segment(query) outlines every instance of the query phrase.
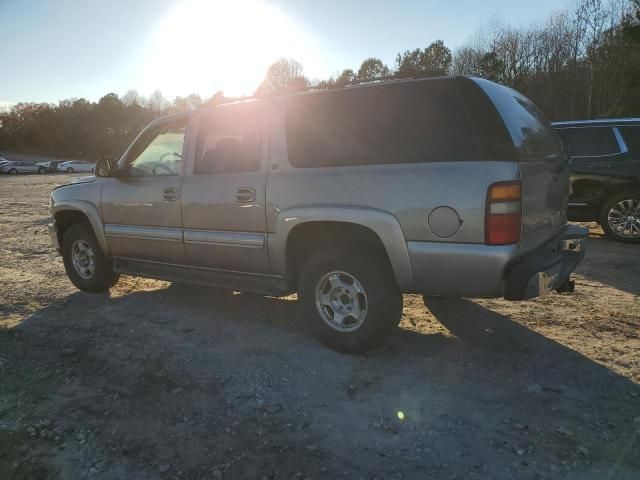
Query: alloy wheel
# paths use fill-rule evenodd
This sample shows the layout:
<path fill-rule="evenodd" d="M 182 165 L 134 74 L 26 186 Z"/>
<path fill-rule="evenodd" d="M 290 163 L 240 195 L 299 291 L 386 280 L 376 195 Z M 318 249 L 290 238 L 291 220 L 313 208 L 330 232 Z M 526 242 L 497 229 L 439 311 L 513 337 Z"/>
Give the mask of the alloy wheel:
<path fill-rule="evenodd" d="M 341 332 L 348 332 L 356 330 L 364 323 L 367 315 L 368 300 L 367 295 L 361 283 L 352 275 L 343 271 L 331 271 L 322 276 L 317 285 L 315 291 L 316 308 L 324 322 L 332 328 Z"/>
<path fill-rule="evenodd" d="M 612 206 L 609 211 L 607 217 L 608 224 L 614 234 L 622 238 L 629 239 L 636 239 L 640 238 L 640 198 L 630 198 L 621 200 Z"/>
<path fill-rule="evenodd" d="M 84 279 L 88 279 L 92 278 L 95 272 L 95 258 L 94 253 L 90 245 L 85 240 L 79 239 L 74 241 L 71 249 L 71 253 L 73 266 L 78 275 Z"/>

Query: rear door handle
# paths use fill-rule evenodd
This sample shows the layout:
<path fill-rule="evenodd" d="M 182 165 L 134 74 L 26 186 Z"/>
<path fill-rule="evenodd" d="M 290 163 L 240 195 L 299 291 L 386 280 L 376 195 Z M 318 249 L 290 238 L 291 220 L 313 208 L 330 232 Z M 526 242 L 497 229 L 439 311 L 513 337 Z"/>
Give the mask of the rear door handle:
<path fill-rule="evenodd" d="M 177 189 L 173 188 L 167 188 L 163 190 L 163 197 L 164 201 L 169 202 L 173 202 L 178 200 L 179 196 L 179 192 Z"/>
<path fill-rule="evenodd" d="M 255 189 L 251 188 L 239 188 L 235 193 L 235 198 L 236 202 L 245 203 L 254 201 L 256 198 L 256 193 Z"/>

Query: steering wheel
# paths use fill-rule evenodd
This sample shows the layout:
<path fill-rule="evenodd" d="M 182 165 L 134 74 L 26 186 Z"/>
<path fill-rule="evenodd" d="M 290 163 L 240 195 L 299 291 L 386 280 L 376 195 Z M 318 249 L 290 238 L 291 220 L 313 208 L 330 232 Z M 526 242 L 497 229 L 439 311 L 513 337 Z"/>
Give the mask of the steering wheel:
<path fill-rule="evenodd" d="M 170 167 L 163 163 L 159 162 L 153 166 L 152 170 L 154 174 L 154 175 L 158 173 L 157 170 L 160 169 L 164 169 L 169 175 L 173 175 L 175 173 Z"/>
<path fill-rule="evenodd" d="M 162 163 L 165 158 L 165 157 L 170 156 L 179 157 L 177 158 L 182 159 L 182 155 L 176 152 L 167 152 L 160 156 L 160 157 L 158 161 L 160 163 Z"/>
<path fill-rule="evenodd" d="M 153 173 L 157 175 L 157 169 L 163 169 L 171 175 L 175 173 L 170 167 L 163 163 L 164 159 L 169 156 L 175 157 L 182 158 L 182 155 L 176 152 L 167 152 L 162 154 L 157 162 L 152 169 Z"/>

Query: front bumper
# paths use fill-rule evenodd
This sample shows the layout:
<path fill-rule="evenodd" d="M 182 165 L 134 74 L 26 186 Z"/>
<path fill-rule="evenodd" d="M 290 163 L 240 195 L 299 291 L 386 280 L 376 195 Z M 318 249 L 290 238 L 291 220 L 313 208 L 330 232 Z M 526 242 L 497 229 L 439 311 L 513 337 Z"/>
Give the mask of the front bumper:
<path fill-rule="evenodd" d="M 51 242 L 54 248 L 60 253 L 60 247 L 58 239 L 57 231 L 55 223 L 55 219 L 53 222 L 48 224 L 48 230 Z"/>
<path fill-rule="evenodd" d="M 521 300 L 533 298 L 547 294 L 554 290 L 563 289 L 569 280 L 570 275 L 585 255 L 585 241 L 588 234 L 588 229 L 573 225 L 567 225 L 560 234 L 536 249 L 519 257 L 509 264 L 507 268 L 506 283 L 504 298 L 510 300 Z"/>

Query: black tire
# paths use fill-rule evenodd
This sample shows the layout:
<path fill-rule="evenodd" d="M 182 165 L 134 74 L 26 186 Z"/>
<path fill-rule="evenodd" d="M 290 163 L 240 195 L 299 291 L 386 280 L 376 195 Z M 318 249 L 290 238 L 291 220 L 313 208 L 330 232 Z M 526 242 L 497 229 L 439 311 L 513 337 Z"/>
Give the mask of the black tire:
<path fill-rule="evenodd" d="M 67 173 L 74 173 L 74 169 L 72 167 L 68 167 L 66 170 Z"/>
<path fill-rule="evenodd" d="M 353 354 L 365 352 L 379 345 L 399 323 L 402 316 L 403 300 L 402 295 L 397 286 L 391 269 L 382 261 L 376 260 L 376 253 L 371 253 L 364 250 L 334 249 L 314 254 L 303 266 L 299 279 L 298 293 L 308 328 L 317 339 L 330 348 L 340 352 Z M 366 314 L 363 321 L 354 331 L 340 331 L 325 320 L 316 304 L 316 288 L 327 274 L 336 271 L 345 272 L 354 277 L 366 293 Z"/>
<path fill-rule="evenodd" d="M 11 169 L 10 169 L 8 173 L 14 175 L 18 174 L 17 169 L 13 168 Z"/>
<path fill-rule="evenodd" d="M 42 174 L 46 173 L 46 169 L 43 167 L 39 167 L 38 170 L 38 174 Z"/>
<path fill-rule="evenodd" d="M 634 200 L 635 202 L 637 214 L 632 214 L 636 219 L 640 219 L 640 191 L 627 191 L 612 195 L 606 199 L 601 208 L 599 218 L 599 224 L 607 235 L 611 238 L 617 241 L 627 243 L 632 243 L 636 244 L 640 243 L 640 235 L 636 236 L 637 237 L 626 236 L 615 231 L 609 223 L 609 211 L 619 202 L 630 199 Z"/>
<path fill-rule="evenodd" d="M 62 245 L 62 253 L 65 270 L 72 283 L 80 290 L 93 293 L 106 291 L 118 281 L 120 275 L 113 271 L 111 261 L 103 252 L 95 237 L 94 233 L 90 226 L 78 223 L 70 226 L 64 234 Z M 94 266 L 92 275 L 87 278 L 85 278 L 77 271 L 72 258 L 72 250 L 76 241 L 82 241 L 89 245 L 93 254 L 93 258 Z"/>

